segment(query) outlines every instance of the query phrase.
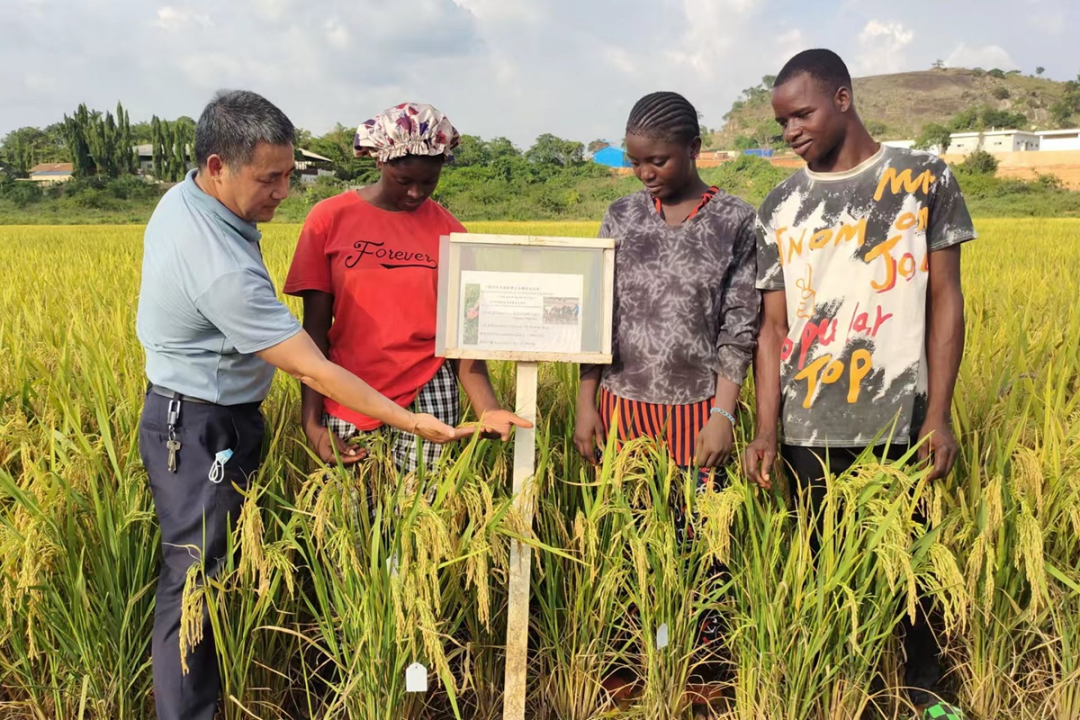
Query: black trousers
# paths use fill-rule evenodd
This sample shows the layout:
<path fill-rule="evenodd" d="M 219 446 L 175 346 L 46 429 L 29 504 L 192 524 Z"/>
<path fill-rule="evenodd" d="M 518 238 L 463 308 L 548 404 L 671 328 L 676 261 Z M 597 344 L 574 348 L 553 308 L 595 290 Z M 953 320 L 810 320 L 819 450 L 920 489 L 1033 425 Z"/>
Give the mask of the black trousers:
<path fill-rule="evenodd" d="M 233 485 L 244 489 L 260 465 L 264 423 L 257 403 L 229 407 L 181 401 L 179 417 L 174 427 L 175 438 L 182 444 L 176 454 L 176 472 L 168 470 L 168 399 L 151 392 L 147 393 L 139 431 L 140 455 L 149 474 L 156 514 L 161 528 L 162 560 L 157 588 L 152 651 L 154 690 L 157 713 L 159 720 L 213 720 L 219 702 L 220 679 L 211 624 L 205 610 L 202 621 L 203 639 L 186 657 L 188 672 L 183 674 L 179 645 L 182 594 L 189 566 L 204 558 L 207 575 L 214 576 L 225 559 L 227 532 L 234 526 L 244 499 Z M 216 483 L 210 479 L 217 452 L 233 450 Z"/>
<path fill-rule="evenodd" d="M 905 613 L 901 625 L 906 658 L 905 667 L 905 681 L 912 703 L 920 705 L 932 702 L 942 675 L 940 660 L 941 651 L 932 624 L 932 604 L 924 596 L 919 602 L 914 623 Z M 783 445 L 781 449 L 782 458 L 790 470 L 791 492 L 794 497 L 800 491 L 809 493 L 812 509 L 816 512 L 822 505 L 826 491 L 823 468 L 827 467 L 833 476 L 841 474 L 852 466 L 862 452 L 863 448 L 812 448 Z M 883 445 L 875 453 L 879 459 L 895 462 L 908 453 L 909 445 L 891 445 L 886 453 Z M 916 521 L 925 523 L 925 518 L 916 515 Z"/>

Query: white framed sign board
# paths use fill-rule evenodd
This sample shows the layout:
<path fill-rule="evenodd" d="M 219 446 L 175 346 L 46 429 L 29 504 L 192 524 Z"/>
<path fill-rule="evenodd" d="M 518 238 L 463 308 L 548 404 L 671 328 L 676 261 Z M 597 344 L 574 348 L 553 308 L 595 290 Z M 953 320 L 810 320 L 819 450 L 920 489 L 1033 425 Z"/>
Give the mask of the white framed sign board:
<path fill-rule="evenodd" d="M 516 414 L 535 424 L 538 362 L 610 364 L 612 360 L 612 321 L 614 286 L 615 244 L 613 239 L 466 234 L 455 233 L 440 239 L 436 356 L 457 359 L 507 360 L 517 362 Z M 531 547 L 515 540 L 511 545 L 503 720 L 524 720 L 527 678 L 531 559 Z M 513 486 L 515 507 L 531 528 L 533 516 L 531 485 L 535 474 L 535 430 L 515 430 Z"/>
<path fill-rule="evenodd" d="M 440 247 L 436 355 L 451 358 L 508 360 L 527 362 L 610 363 L 614 269 L 614 240 L 606 239 L 464 234 L 453 234 L 443 238 Z"/>

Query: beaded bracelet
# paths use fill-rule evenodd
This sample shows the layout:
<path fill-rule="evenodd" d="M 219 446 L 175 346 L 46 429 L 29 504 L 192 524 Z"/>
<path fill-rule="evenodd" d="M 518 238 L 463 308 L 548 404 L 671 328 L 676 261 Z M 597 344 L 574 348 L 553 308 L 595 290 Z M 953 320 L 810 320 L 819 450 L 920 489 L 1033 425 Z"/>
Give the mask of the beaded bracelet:
<path fill-rule="evenodd" d="M 719 407 L 711 407 L 711 413 L 719 414 L 728 419 L 734 428 L 736 421 L 733 415 L 725 410 Z"/>

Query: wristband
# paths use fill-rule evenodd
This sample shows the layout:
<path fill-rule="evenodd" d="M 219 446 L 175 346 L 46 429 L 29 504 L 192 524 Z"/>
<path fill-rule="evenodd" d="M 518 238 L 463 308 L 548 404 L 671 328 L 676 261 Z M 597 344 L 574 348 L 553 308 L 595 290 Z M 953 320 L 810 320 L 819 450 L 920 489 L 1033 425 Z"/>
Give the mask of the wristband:
<path fill-rule="evenodd" d="M 719 407 L 713 406 L 710 411 L 711 414 L 719 414 L 728 419 L 734 429 L 736 421 L 733 415 L 725 410 Z"/>

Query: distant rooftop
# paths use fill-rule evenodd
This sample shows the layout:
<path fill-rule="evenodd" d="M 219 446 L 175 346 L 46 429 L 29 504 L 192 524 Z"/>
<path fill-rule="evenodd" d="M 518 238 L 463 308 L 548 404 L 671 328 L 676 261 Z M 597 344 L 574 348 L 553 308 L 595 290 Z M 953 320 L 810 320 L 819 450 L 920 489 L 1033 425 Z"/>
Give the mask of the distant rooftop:
<path fill-rule="evenodd" d="M 73 173 L 73 163 L 44 163 L 35 166 L 29 171 L 31 175 L 56 175 L 69 174 Z"/>

